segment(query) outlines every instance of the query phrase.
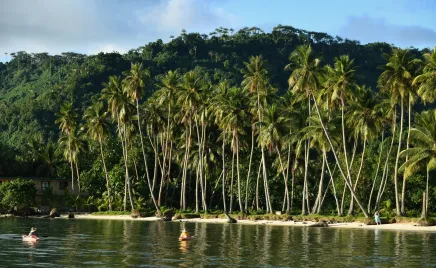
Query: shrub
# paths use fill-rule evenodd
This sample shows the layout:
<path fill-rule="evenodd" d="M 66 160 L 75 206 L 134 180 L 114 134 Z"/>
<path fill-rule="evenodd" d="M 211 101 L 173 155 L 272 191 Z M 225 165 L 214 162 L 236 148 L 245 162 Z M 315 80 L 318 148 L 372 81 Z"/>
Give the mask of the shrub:
<path fill-rule="evenodd" d="M 6 183 L 1 184 L 0 188 L 1 204 L 10 210 L 14 209 L 16 206 L 18 210 L 26 210 L 32 206 L 36 204 L 36 196 L 37 190 L 33 182 L 29 180 L 17 179 Z"/>

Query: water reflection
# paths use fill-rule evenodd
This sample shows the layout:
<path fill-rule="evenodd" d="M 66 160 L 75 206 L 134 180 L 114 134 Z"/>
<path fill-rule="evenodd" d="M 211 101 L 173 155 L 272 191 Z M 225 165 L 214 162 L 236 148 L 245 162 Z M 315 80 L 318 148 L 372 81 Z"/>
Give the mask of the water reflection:
<path fill-rule="evenodd" d="M 64 220 L 42 221 L 38 223 L 26 221 L 16 221 L 12 224 L 6 221 L 0 221 L 0 230 L 11 233 L 0 235 L 0 257 L 3 263 L 9 266 L 25 265 L 38 266 L 88 266 L 92 265 L 105 266 L 139 266 L 144 265 L 156 267 L 195 267 L 218 266 L 234 267 L 238 266 L 253 267 L 269 266 L 314 267 L 418 267 L 429 266 L 436 263 L 435 251 L 436 237 L 435 233 L 406 232 L 354 229 L 356 230 L 260 225 L 223 224 L 211 224 L 184 222 L 158 222 L 87 220 L 68 221 Z M 36 243 L 28 243 L 13 238 L 13 233 L 19 233 L 30 225 L 37 225 L 41 231 L 49 237 Z M 194 236 L 194 240 L 178 242 L 178 236 L 184 227 Z"/>

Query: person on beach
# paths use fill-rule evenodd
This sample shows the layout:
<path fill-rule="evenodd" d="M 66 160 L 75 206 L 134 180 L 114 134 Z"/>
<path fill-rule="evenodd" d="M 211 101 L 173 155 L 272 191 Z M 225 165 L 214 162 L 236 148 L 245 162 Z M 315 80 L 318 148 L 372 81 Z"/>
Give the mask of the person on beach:
<path fill-rule="evenodd" d="M 381 221 L 379 212 L 377 210 L 374 215 L 376 224 L 379 225 L 381 225 Z"/>
<path fill-rule="evenodd" d="M 38 237 L 37 233 L 36 232 L 37 228 L 33 227 L 32 227 L 28 236 L 29 236 L 29 237 L 33 235 L 37 237 Z"/>

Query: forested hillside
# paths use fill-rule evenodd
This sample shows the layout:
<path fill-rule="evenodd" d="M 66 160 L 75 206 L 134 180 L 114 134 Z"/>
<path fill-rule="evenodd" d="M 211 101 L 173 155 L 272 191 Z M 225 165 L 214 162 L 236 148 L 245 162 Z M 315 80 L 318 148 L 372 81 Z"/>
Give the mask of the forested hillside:
<path fill-rule="evenodd" d="M 424 161 L 405 149 L 420 148 L 420 142 L 413 143 L 412 127 L 425 126 L 429 121 L 415 112 L 418 105 L 424 109 L 434 102 L 431 79 L 433 51 L 415 49 L 399 50 L 386 43 L 361 44 L 355 41 L 279 25 L 268 34 L 257 28 L 244 28 L 236 32 L 232 29 L 220 28 L 209 34 L 183 32 L 166 44 L 159 40 L 122 54 L 114 52 L 87 56 L 70 52 L 52 56 L 45 53 L 14 52 L 9 62 L 0 65 L 0 176 L 73 177 L 105 209 L 117 209 L 170 206 L 185 209 L 264 210 L 268 212 L 282 210 L 306 213 L 354 213 L 355 208 L 365 214 L 388 200 L 395 204 L 398 214 L 406 214 L 406 206 L 415 214 L 420 210 L 425 183 Z M 427 161 L 434 161 L 434 152 L 428 152 Z M 431 185 L 426 197 L 436 194 Z"/>

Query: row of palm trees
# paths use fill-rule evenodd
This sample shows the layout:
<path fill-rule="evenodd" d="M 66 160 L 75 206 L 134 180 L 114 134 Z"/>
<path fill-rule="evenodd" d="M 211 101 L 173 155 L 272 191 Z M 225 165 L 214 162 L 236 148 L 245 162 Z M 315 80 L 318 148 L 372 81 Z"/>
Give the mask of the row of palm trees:
<path fill-rule="evenodd" d="M 406 184 L 409 175 L 425 170 L 427 175 L 425 213 L 428 207 L 428 183 L 431 170 L 436 169 L 436 111 L 427 111 L 417 115 L 411 111 L 418 98 L 425 104 L 434 102 L 436 94 L 436 50 L 424 56 L 424 60 L 415 59 L 408 50 L 394 49 L 391 55 L 385 55 L 387 62 L 378 81 L 379 92 L 357 84 L 355 62 L 346 55 L 336 58 L 333 65 L 322 65 L 321 59 L 317 58 L 309 45 L 298 46 L 290 56 L 290 63 L 284 68 L 290 71 L 288 92 L 280 97 L 270 81 L 271 75 L 262 56 L 253 56 L 245 64 L 241 86 L 231 85 L 226 80 L 213 84 L 197 70 L 182 73 L 170 71 L 159 79 L 158 88 L 142 105 L 140 100 L 153 81 L 149 71 L 140 64 L 132 64 L 132 68 L 121 77 L 111 76 L 101 92 L 100 100 L 86 110 L 83 117 L 83 128 L 90 138 L 97 141 L 102 160 L 110 211 L 115 196 L 105 159 L 105 140 L 115 129 L 122 148 L 125 169 L 123 209 L 136 208 L 131 177 L 145 178 L 150 200 L 158 212 L 170 190 L 178 192 L 180 210 L 195 206 L 196 211 L 208 211 L 217 190 L 221 188 L 221 207 L 228 213 L 235 209 L 246 213 L 250 207 L 271 213 L 275 210 L 295 211 L 294 202 L 299 198 L 302 214 L 322 212 L 327 198 L 338 215 L 343 215 L 348 200 L 348 214 L 354 214 L 356 204 L 364 216 L 379 207 L 384 198 L 386 186 L 391 187 L 392 178 L 397 215 L 405 214 Z M 71 104 L 64 104 L 56 120 L 62 132 L 60 142 L 65 152 L 64 157 L 70 164 L 72 180 L 79 179 L 78 156 L 85 146 L 78 137 L 77 114 Z M 364 171 L 365 163 L 370 157 L 377 158 L 377 168 L 369 173 Z M 133 143 L 139 139 L 143 160 L 136 161 L 131 152 L 139 145 Z M 370 143 L 379 144 L 378 156 L 365 154 Z M 396 152 L 393 174 L 389 164 L 395 148 Z M 370 191 L 360 185 L 363 181 L 371 181 Z M 189 204 L 190 197 L 194 196 L 195 204 Z M 404 125 L 406 117 L 408 121 L 406 132 Z"/>

